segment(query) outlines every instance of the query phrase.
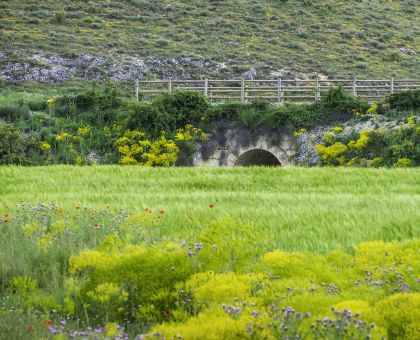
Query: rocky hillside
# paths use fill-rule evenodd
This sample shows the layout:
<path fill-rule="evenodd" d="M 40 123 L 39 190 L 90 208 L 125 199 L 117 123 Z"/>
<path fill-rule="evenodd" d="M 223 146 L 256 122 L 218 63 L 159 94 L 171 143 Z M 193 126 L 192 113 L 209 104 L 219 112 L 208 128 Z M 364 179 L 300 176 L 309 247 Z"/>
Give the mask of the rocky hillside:
<path fill-rule="evenodd" d="M 71 78 L 100 79 L 168 78 L 213 77 L 313 77 L 317 75 L 325 77 L 353 76 L 362 77 L 420 77 L 419 57 L 420 35 L 419 6 L 417 0 L 361 0 L 357 1 L 267 0 L 256 1 L 246 0 L 172 1 L 168 0 L 154 1 L 145 0 L 107 1 L 90 0 L 63 2 L 49 0 L 41 2 L 33 0 L 21 1 L 6 0 L 0 2 L 0 77 L 7 81 L 30 80 L 45 82 L 60 82 Z"/>

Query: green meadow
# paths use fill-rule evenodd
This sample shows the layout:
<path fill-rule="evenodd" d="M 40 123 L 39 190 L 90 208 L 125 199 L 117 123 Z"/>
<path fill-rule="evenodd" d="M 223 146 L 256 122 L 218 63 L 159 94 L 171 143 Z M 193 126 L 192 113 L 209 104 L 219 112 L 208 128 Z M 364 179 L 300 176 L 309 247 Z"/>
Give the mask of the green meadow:
<path fill-rule="evenodd" d="M 21 201 L 34 204 L 38 202 L 55 203 L 67 213 L 74 213 L 76 206 L 117 211 L 122 208 L 133 214 L 141 212 L 146 208 L 165 211 L 165 220 L 161 235 L 163 239 L 194 237 L 213 220 L 228 217 L 250 224 L 257 230 L 265 232 L 273 247 L 288 250 L 307 250 L 321 253 L 342 247 L 349 250 L 359 242 L 370 240 L 402 240 L 420 236 L 420 171 L 416 169 L 355 169 L 321 168 L 155 168 L 108 166 L 84 167 L 64 166 L 46 167 L 0 167 L 1 189 L 1 205 L 12 208 Z M 214 205 L 213 209 L 209 208 L 210 203 Z"/>

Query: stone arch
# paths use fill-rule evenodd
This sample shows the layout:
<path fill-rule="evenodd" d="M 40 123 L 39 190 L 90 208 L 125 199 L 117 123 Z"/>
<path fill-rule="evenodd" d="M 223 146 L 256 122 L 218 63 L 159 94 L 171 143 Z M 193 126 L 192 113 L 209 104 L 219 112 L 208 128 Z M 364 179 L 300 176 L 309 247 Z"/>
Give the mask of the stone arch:
<path fill-rule="evenodd" d="M 281 163 L 278 157 L 277 157 L 271 152 L 264 149 L 260 149 L 251 149 L 239 155 L 236 159 L 233 164 L 235 166 L 251 166 L 255 165 L 266 166 L 281 166 Z"/>

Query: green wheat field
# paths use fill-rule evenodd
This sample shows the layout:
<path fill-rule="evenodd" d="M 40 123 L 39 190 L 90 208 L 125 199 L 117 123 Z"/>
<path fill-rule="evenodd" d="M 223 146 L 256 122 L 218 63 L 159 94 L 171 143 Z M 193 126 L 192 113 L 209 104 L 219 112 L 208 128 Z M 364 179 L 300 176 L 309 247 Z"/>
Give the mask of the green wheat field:
<path fill-rule="evenodd" d="M 38 202 L 55 203 L 68 213 L 73 213 L 76 206 L 98 209 L 110 208 L 115 211 L 124 209 L 131 213 L 141 212 L 146 208 L 165 211 L 166 218 L 161 237 L 168 240 L 177 237 L 194 237 L 213 220 L 228 217 L 253 225 L 256 230 L 266 232 L 274 247 L 289 250 L 308 250 L 322 253 L 341 247 L 349 249 L 359 242 L 370 240 L 402 240 L 420 236 L 420 171 L 416 169 L 393 169 L 274 168 L 146 168 L 111 166 L 81 167 L 63 166 L 33 168 L 15 167 L 0 167 L 1 187 L 1 203 L 11 208 L 22 201 L 34 204 Z M 209 208 L 210 203 L 214 205 L 213 209 Z"/>

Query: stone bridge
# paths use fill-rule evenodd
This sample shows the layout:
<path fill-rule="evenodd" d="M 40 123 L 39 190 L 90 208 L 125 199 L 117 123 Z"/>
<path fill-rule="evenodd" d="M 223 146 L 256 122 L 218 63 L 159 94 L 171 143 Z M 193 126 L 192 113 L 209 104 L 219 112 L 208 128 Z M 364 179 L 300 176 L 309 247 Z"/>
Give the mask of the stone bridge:
<path fill-rule="evenodd" d="M 265 132 L 254 133 L 245 129 L 228 129 L 208 136 L 208 140 L 199 147 L 194 156 L 193 165 L 198 166 L 250 166 L 254 165 L 277 166 L 289 166 L 294 165 L 294 160 L 296 152 L 296 144 L 292 132 L 285 130 L 274 134 Z"/>

